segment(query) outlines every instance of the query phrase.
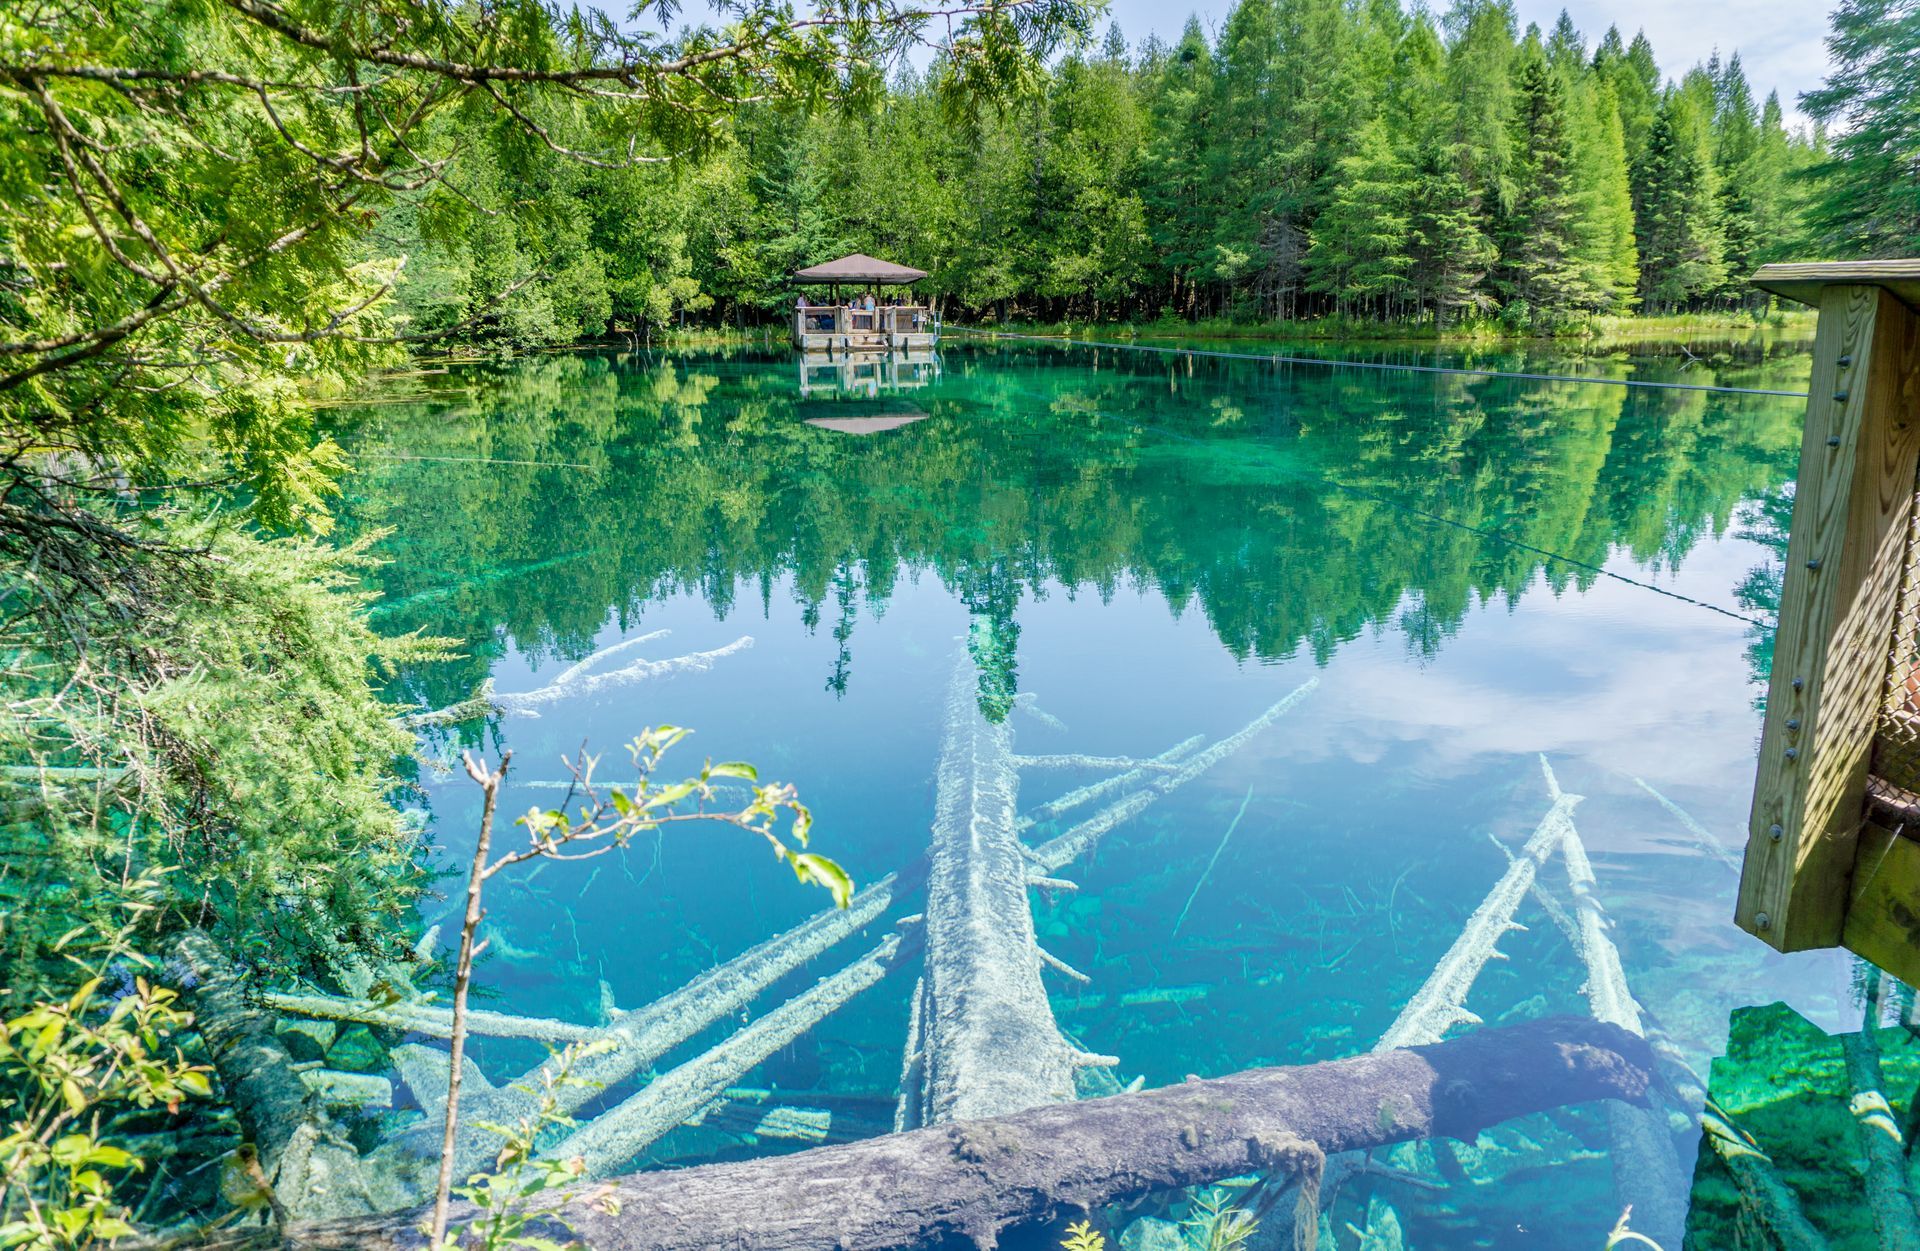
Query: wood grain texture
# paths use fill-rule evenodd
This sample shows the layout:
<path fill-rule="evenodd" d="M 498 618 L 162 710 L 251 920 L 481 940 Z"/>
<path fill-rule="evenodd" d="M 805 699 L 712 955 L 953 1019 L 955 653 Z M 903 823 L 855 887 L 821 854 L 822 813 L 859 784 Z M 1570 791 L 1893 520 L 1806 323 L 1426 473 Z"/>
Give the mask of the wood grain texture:
<path fill-rule="evenodd" d="M 1845 947 L 1910 985 L 1920 981 L 1920 842 L 1898 835 L 1876 821 L 1863 828 L 1857 844 L 1857 856 L 1843 938 Z"/>
<path fill-rule="evenodd" d="M 1837 284 L 1878 286 L 1890 291 L 1910 308 L 1920 310 L 1920 258 L 1871 261 L 1775 264 L 1763 266 L 1752 279 L 1755 286 L 1786 299 L 1819 307 L 1825 290 Z"/>
<path fill-rule="evenodd" d="M 576 1239 L 597 1251 L 891 1251 L 971 1245 L 991 1249 L 1003 1230 L 1159 1191 L 1255 1172 L 1316 1174 L 1327 1155 L 1437 1136 L 1471 1140 L 1482 1128 L 1531 1112 L 1601 1099 L 1622 1099 L 1645 1107 L 1654 1078 L 1652 1052 L 1644 1040 L 1614 1025 L 1583 1018 L 1557 1017 L 1475 1032 L 1443 1043 L 1297 1067 L 1261 1069 L 1144 1092 L 1040 1107 L 1010 1116 L 944 1125 L 771 1158 L 635 1174 L 538 1199 L 556 1217 L 537 1231 L 560 1242 Z M 423 1246 L 418 1211 L 357 1220 L 291 1226 L 282 1232 L 226 1230 L 208 1234 L 195 1246 L 385 1251 Z M 455 1212 L 455 1225 L 474 1216 L 468 1209 Z"/>
<path fill-rule="evenodd" d="M 1840 943 L 1864 799 L 1869 751 L 1880 705 L 1920 454 L 1920 321 L 1891 294 L 1874 286 L 1830 286 L 1822 298 L 1768 704 L 1736 921 L 1784 952 Z"/>

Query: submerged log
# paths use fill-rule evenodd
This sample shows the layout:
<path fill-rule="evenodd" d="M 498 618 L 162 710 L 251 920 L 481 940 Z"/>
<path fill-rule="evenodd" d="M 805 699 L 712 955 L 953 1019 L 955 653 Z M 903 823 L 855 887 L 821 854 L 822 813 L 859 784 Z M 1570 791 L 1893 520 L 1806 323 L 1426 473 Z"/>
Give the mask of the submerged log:
<path fill-rule="evenodd" d="M 1074 809 L 1148 780 L 1152 773 L 1145 769 L 1131 769 L 1075 789 L 1053 800 L 1040 804 L 1017 822 L 1023 830 L 1042 821 L 1050 820 Z M 1204 736 L 1194 735 L 1155 757 L 1149 762 L 1155 766 L 1175 764 L 1205 743 Z"/>
<path fill-rule="evenodd" d="M 1478 1023 L 1478 1018 L 1464 1007 L 1467 994 L 1488 960 L 1497 957 L 1496 943 L 1516 926 L 1512 916 L 1533 885 L 1539 869 L 1561 844 L 1571 826 L 1571 812 L 1584 797 L 1562 792 L 1543 756 L 1541 764 L 1547 778 L 1552 805 L 1509 868 L 1484 899 L 1427 979 L 1376 1045 L 1377 1051 L 1436 1042 L 1456 1023 Z"/>
<path fill-rule="evenodd" d="M 1025 851 L 1016 826 L 1018 777 L 1009 726 L 989 722 L 977 708 L 973 661 L 963 650 L 955 665 L 947 692 L 946 725 L 938 769 L 926 908 L 926 955 L 916 1037 L 908 1040 L 909 1054 L 918 1051 L 919 1090 L 904 1090 L 901 1123 L 906 1128 L 999 1115 L 1074 1098 L 1075 1052 L 1058 1029 L 1040 974 L 1041 957 L 1032 922 Z"/>
<path fill-rule="evenodd" d="M 753 1068 L 815 1026 L 856 995 L 881 981 L 898 963 L 904 949 L 900 935 L 889 935 L 870 951 L 800 995 L 740 1030 L 708 1051 L 653 1079 L 633 1096 L 581 1126 L 542 1154 L 551 1158 L 582 1161 L 586 1176 L 599 1177 L 614 1171 L 721 1096 Z"/>
<path fill-rule="evenodd" d="M 1318 678 L 1310 678 L 1238 731 L 1181 760 L 1177 769 L 1153 778 L 1146 787 L 1132 793 L 1029 852 L 1032 863 L 1051 874 L 1090 850 L 1107 832 L 1146 809 L 1161 798 L 1187 784 L 1244 747 L 1252 738 L 1282 717 L 1317 687 Z"/>
<path fill-rule="evenodd" d="M 275 1214 L 294 1219 L 320 1219 L 374 1212 L 382 1206 L 370 1193 L 358 1153 L 328 1113 L 326 1095 L 309 1088 L 274 1030 L 272 1017 L 253 1004 L 243 977 L 206 934 L 194 930 L 182 936 L 173 950 L 193 978 L 192 1002 L 198 1027 L 240 1125 L 255 1148 Z"/>
<path fill-rule="evenodd" d="M 1138 772 L 1142 774 L 1177 771 L 1177 763 L 1162 760 L 1080 754 L 1048 754 L 1044 755 L 1017 755 L 1012 758 L 1016 768 L 1043 770 L 1118 770 Z"/>
<path fill-rule="evenodd" d="M 1255 1171 L 1297 1173 L 1317 1169 L 1325 1156 L 1439 1135 L 1465 1138 L 1513 1117 L 1607 1097 L 1644 1103 L 1655 1077 L 1646 1041 L 1603 1022 L 1561 1017 L 1483 1030 L 1442 1043 L 1299 1067 L 1263 1069 L 1146 1092 L 1035 1108 L 1012 1116 L 943 1126 L 753 1161 L 636 1174 L 541 1199 L 570 1227 L 539 1230 L 563 1242 L 574 1238 L 599 1251 L 692 1251 L 724 1246 L 770 1251 L 900 1251 L 968 1240 L 990 1249 L 1002 1230 L 1172 1188 L 1205 1184 Z M 422 1245 L 419 1214 L 401 1212 L 378 1218 L 297 1227 L 270 1244 L 314 1251 L 412 1251 Z M 245 1246 L 244 1237 L 215 1235 L 208 1246 Z M 455 1213 L 456 1226 L 475 1218 L 468 1208 Z"/>
<path fill-rule="evenodd" d="M 1632 780 L 1674 817 L 1695 837 L 1706 851 L 1724 864 L 1738 872 L 1741 867 L 1740 861 L 1721 839 L 1705 827 L 1689 813 L 1642 779 L 1636 776 Z"/>
<path fill-rule="evenodd" d="M 657 661 L 636 659 L 616 669 L 587 672 L 605 659 L 629 647 L 664 635 L 667 631 L 658 631 L 607 648 L 570 667 L 548 684 L 529 692 L 491 693 L 490 704 L 507 715 L 538 717 L 542 706 L 649 679 L 703 671 L 712 667 L 714 662 L 753 646 L 752 636 L 743 636 L 718 648 Z"/>
<path fill-rule="evenodd" d="M 265 992 L 258 997 L 263 1005 L 282 1014 L 318 1019 L 355 1022 L 442 1038 L 452 1037 L 452 1010 L 428 1004 L 407 1002 L 378 1004 L 364 1000 L 309 993 Z M 557 1044 L 588 1041 L 600 1032 L 598 1028 L 549 1018 L 525 1017 L 492 1011 L 469 1009 L 464 1020 L 470 1035 L 522 1038 Z"/>
<path fill-rule="evenodd" d="M 1617 1199 L 1632 1210 L 1640 1231 L 1664 1246 L 1677 1245 L 1684 1234 L 1687 1179 L 1661 1110 L 1610 1103 L 1606 1110 Z M 1629 987 L 1617 946 L 1609 934 L 1610 924 L 1597 893 L 1597 882 L 1582 837 L 1570 819 L 1561 849 L 1568 883 L 1576 904 L 1576 947 L 1588 972 L 1584 991 L 1594 1018 L 1615 1025 L 1639 1036 L 1645 1035 L 1641 1013 Z M 1549 769 L 1549 782 L 1558 790 Z"/>
<path fill-rule="evenodd" d="M 560 1114 L 572 1114 L 606 1089 L 624 1082 L 717 1021 L 734 1016 L 777 981 L 881 916 L 899 895 L 917 884 L 924 869 L 917 865 L 906 872 L 890 874 L 857 892 L 846 909 L 828 909 L 700 976 L 648 1006 L 621 1014 L 610 1026 L 592 1032 L 583 1043 L 611 1042 L 612 1049 L 581 1059 L 572 1073 L 580 1081 L 549 1091 Z M 463 1098 L 461 1122 L 456 1143 L 456 1175 L 485 1166 L 497 1149 L 498 1137 L 478 1128 L 481 1121 L 510 1125 L 538 1112 L 543 1095 L 538 1068 L 518 1079 Z M 438 1156 L 439 1140 L 431 1125 L 422 1125 L 396 1139 L 397 1150 L 421 1158 Z"/>

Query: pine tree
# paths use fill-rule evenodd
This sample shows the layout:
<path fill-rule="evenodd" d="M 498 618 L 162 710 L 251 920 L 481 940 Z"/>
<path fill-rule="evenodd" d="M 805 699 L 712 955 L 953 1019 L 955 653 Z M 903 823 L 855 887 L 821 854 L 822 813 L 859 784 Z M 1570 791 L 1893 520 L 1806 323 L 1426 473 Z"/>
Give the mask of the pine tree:
<path fill-rule="evenodd" d="M 1813 166 L 1811 176 L 1820 180 L 1810 211 L 1810 224 L 1825 249 L 1844 256 L 1907 256 L 1920 252 L 1920 5 L 1911 0 L 1840 0 L 1826 45 L 1836 68 L 1822 87 L 1801 97 L 1810 116 L 1837 127 L 1830 158 Z"/>
<path fill-rule="evenodd" d="M 1277 104 L 1275 164 L 1267 170 L 1272 189 L 1249 276 L 1258 308 L 1277 313 L 1290 308 L 1301 275 L 1299 247 L 1332 194 L 1335 170 L 1375 108 L 1378 86 L 1363 72 L 1369 55 L 1373 10 L 1338 0 L 1274 0 L 1275 36 L 1268 73 Z"/>
<path fill-rule="evenodd" d="M 1787 133 L 1778 93 L 1770 93 L 1761 110 L 1755 146 L 1742 175 L 1747 185 L 1755 241 L 1750 261 L 1754 265 L 1803 257 L 1818 249 L 1806 236 L 1806 201 L 1812 185 L 1798 173 L 1814 159 L 1809 145 Z"/>
<path fill-rule="evenodd" d="M 1482 287 L 1499 254 L 1482 227 L 1483 216 L 1478 196 L 1461 170 L 1464 153 L 1461 145 L 1435 145 L 1421 150 L 1409 197 L 1408 278 L 1417 302 L 1433 310 L 1436 326 L 1443 329 L 1460 313 L 1481 310 L 1488 304 Z"/>
<path fill-rule="evenodd" d="M 1515 19 L 1510 0 L 1458 0 L 1445 18 L 1448 34 L 1447 93 L 1455 108 L 1453 142 L 1461 146 L 1463 172 L 1491 216 L 1504 212 L 1511 198 L 1510 168 L 1512 157 L 1511 119 L 1513 110 L 1511 72 L 1515 51 Z"/>
<path fill-rule="evenodd" d="M 1207 272 L 1223 289 L 1250 282 L 1262 266 L 1258 257 L 1264 224 L 1277 216 L 1297 220 L 1304 188 L 1299 179 L 1287 177 L 1289 137 L 1274 71 L 1281 40 L 1276 0 L 1241 0 L 1230 11 L 1219 38 L 1217 105 L 1205 147 L 1199 150 L 1210 180 L 1221 199 L 1221 211 L 1216 215 Z M 1287 265 L 1275 281 L 1290 290 L 1299 275 L 1293 265 Z"/>
<path fill-rule="evenodd" d="M 1219 190 L 1200 161 L 1212 132 L 1218 87 L 1213 54 L 1197 18 L 1190 18 L 1179 43 L 1169 50 L 1147 85 L 1148 141 L 1142 155 L 1141 196 L 1147 210 L 1162 285 L 1177 312 L 1195 314 L 1203 272 L 1210 262 L 1215 221 L 1219 218 Z"/>
<path fill-rule="evenodd" d="M 1630 177 L 1622 124 L 1612 89 L 1595 74 L 1583 79 L 1574 95 L 1575 182 L 1579 211 L 1576 225 L 1577 249 L 1584 281 L 1592 293 L 1595 312 L 1625 312 L 1634 302 L 1640 277 Z"/>
<path fill-rule="evenodd" d="M 1648 312 L 1667 312 L 1689 306 L 1719 290 L 1727 278 L 1720 227 L 1718 189 L 1706 119 L 1700 115 L 1692 95 L 1683 88 L 1668 91 L 1656 116 L 1637 179 L 1636 198 L 1642 302 Z"/>
<path fill-rule="evenodd" d="M 1616 26 L 1608 30 L 1595 53 L 1594 69 L 1614 93 L 1621 120 L 1630 168 L 1638 163 L 1645 149 L 1659 102 L 1660 76 L 1651 46 L 1643 32 L 1636 35 L 1630 46 L 1624 46 Z"/>
<path fill-rule="evenodd" d="M 1736 52 L 1715 76 L 1715 107 L 1713 125 L 1715 163 L 1720 185 L 1720 209 L 1724 235 L 1728 285 L 1723 295 L 1735 304 L 1765 298 L 1754 294 L 1747 281 L 1755 267 L 1755 255 L 1761 241 L 1754 197 L 1759 189 L 1755 166 L 1760 140 L 1759 120 L 1739 56 Z"/>
<path fill-rule="evenodd" d="M 1408 208 L 1412 178 L 1381 120 L 1376 117 L 1365 125 L 1355 140 L 1354 151 L 1339 161 L 1334 196 L 1315 222 L 1306 261 L 1311 290 L 1333 295 L 1341 312 L 1353 312 L 1364 306 L 1391 313 L 1391 303 L 1408 292 L 1412 259 L 1407 252 L 1409 229 Z"/>
<path fill-rule="evenodd" d="M 1546 43 L 1546 53 L 1548 65 L 1570 81 L 1580 72 L 1586 59 L 1584 38 L 1573 24 L 1570 14 L 1563 8 Z"/>
<path fill-rule="evenodd" d="M 1580 208 L 1574 184 L 1573 145 L 1569 134 L 1565 83 L 1548 64 L 1537 37 L 1530 37 L 1520 51 L 1515 77 L 1514 151 L 1515 201 L 1503 224 L 1502 255 L 1503 284 L 1512 299 L 1524 301 L 1534 322 L 1558 323 L 1580 310 L 1595 308 L 1601 299 L 1583 274 L 1577 231 Z"/>
<path fill-rule="evenodd" d="M 1466 152 L 1456 137 L 1456 112 L 1446 94 L 1448 54 L 1430 17 L 1419 11 L 1409 21 L 1396 49 L 1385 108 L 1391 130 L 1399 139 L 1407 176 L 1407 294 L 1419 314 L 1430 312 L 1441 329 L 1462 313 L 1480 311 L 1487 301 L 1482 289 L 1497 253 L 1485 232 L 1481 201 L 1465 176 Z"/>

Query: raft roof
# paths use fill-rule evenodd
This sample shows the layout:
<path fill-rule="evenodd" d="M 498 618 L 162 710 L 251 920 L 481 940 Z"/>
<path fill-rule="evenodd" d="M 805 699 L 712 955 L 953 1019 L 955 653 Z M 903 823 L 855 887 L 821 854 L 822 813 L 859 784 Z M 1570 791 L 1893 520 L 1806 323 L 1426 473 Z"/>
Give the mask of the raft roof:
<path fill-rule="evenodd" d="M 795 271 L 791 280 L 798 284 L 852 284 L 903 285 L 929 277 L 928 272 L 856 253 L 838 259 Z"/>
<path fill-rule="evenodd" d="M 869 416 L 849 417 L 816 417 L 803 419 L 806 425 L 845 434 L 864 435 L 879 433 L 899 428 L 926 419 L 930 414 L 917 409 L 911 409 Z"/>

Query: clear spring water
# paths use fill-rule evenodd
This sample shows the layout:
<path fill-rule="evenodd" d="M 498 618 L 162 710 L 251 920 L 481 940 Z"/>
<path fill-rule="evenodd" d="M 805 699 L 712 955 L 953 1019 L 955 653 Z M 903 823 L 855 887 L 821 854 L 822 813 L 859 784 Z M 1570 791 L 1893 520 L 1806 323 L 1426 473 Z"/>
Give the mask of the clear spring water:
<path fill-rule="evenodd" d="M 1110 835 L 1069 875 L 1082 890 L 1032 901 L 1041 943 L 1093 981 L 1046 976 L 1061 1026 L 1147 1083 L 1349 1055 L 1372 1047 L 1548 808 L 1541 755 L 1570 791 L 1632 986 L 1653 1024 L 1704 1072 L 1738 1007 L 1784 999 L 1830 1029 L 1851 1013 L 1848 965 L 1830 955 L 1775 957 L 1730 924 L 1802 401 L 1772 396 L 1283 364 L 950 337 L 938 370 L 848 391 L 778 349 L 562 355 L 407 379 L 336 414 L 335 432 L 357 461 L 341 511 L 349 535 L 381 527 L 381 625 L 455 637 L 465 658 L 400 675 L 395 698 L 439 708 L 492 678 L 500 692 L 532 692 L 598 649 L 657 630 L 671 633 L 601 663 L 602 670 L 750 641 L 702 671 L 584 693 L 426 741 L 447 762 L 464 746 L 514 749 L 505 813 L 553 803 L 583 742 L 618 779 L 625 740 L 667 721 L 696 729 L 676 758 L 744 759 L 797 786 L 816 816 L 816 846 L 865 881 L 911 862 L 927 845 L 947 675 L 971 626 L 1013 644 L 981 692 L 984 707 L 1017 688 L 1045 717 L 1012 711 L 1018 752 L 1149 756 L 1191 736 L 1223 737 L 1310 677 L 1318 688 L 1243 750 Z M 490 885 L 484 1006 L 597 1023 L 605 984 L 620 1007 L 638 1006 L 808 915 L 824 902 L 739 832 L 688 825 L 591 863 L 517 869 Z M 1571 1111 L 1498 1130 L 1465 1166 L 1479 1186 L 1393 1192 L 1408 1246 L 1600 1247 L 1616 1216 L 1600 1119 Z M 809 1092 L 873 1097 L 841 1106 L 889 1117 L 913 977 L 896 973 L 747 1078 L 805 1105 Z M 1321 345 L 1316 354 L 1792 390 L 1804 386 L 1806 359 L 1790 350 L 1696 360 L 1681 353 L 1582 361 Z M 1585 1008 L 1579 958 L 1531 900 L 1467 1002 L 1488 1023 Z M 479 796 L 457 769 L 421 772 L 423 796 L 450 868 L 470 856 Z M 729 1157 L 790 1146 L 708 1128 L 670 1135 L 643 1164 Z M 497 1079 L 539 1059 L 535 1044 L 479 1039 L 479 1064 Z M 1019 786 L 1025 809 L 1102 774 L 1030 769 Z M 850 942 L 761 999 L 761 1011 L 858 952 Z M 1333 1226 L 1365 1222 L 1365 1187 L 1352 1187 Z M 458 913 L 449 899 L 423 909 L 449 942 Z M 1557 860 L 1541 876 L 1565 897 Z"/>

